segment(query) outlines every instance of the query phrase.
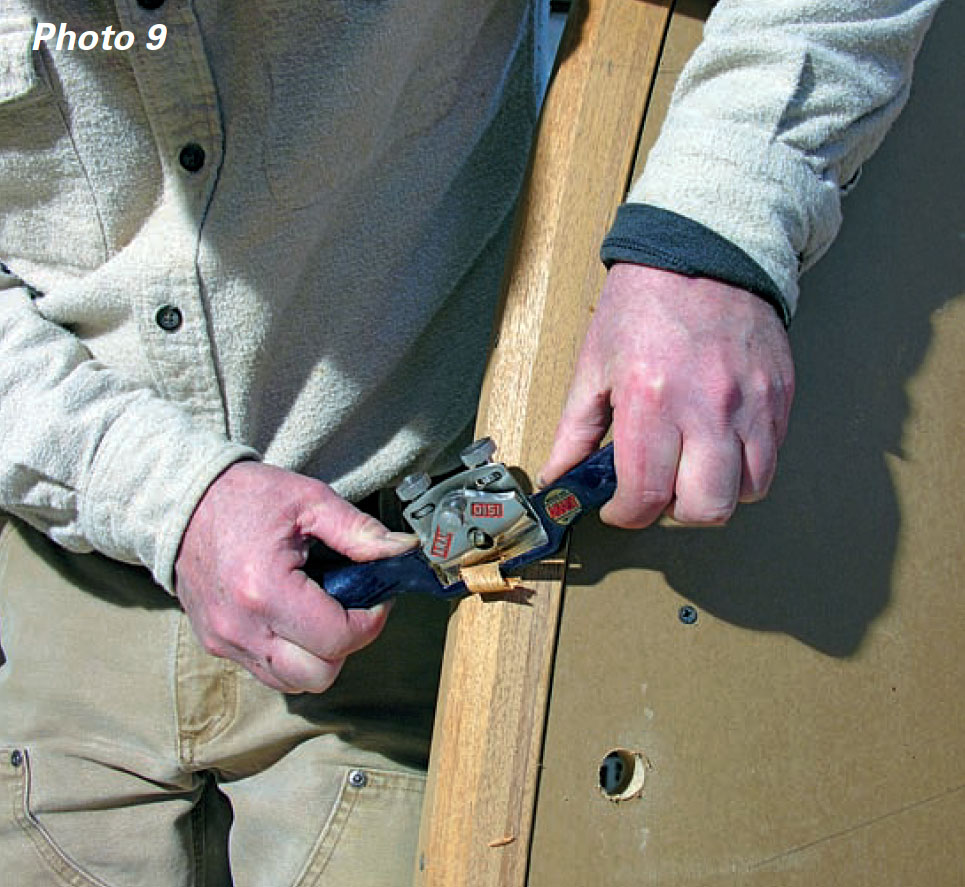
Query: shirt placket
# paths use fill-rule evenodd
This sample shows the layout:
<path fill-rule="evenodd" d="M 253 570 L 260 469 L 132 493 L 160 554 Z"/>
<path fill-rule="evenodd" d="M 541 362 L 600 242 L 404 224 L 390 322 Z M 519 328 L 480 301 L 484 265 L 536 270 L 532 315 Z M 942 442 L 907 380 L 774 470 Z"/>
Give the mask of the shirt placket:
<path fill-rule="evenodd" d="M 136 36 L 130 59 L 158 150 L 163 181 L 160 201 L 139 238 L 138 275 L 131 297 L 141 339 L 159 391 L 168 398 L 183 404 L 215 430 L 227 433 L 224 398 L 207 306 L 197 262 L 205 215 L 216 186 L 223 155 L 223 132 L 217 95 L 197 19 L 188 0 L 118 0 L 117 11 L 120 24 Z M 154 50 L 148 48 L 151 27 L 164 25 L 164 44 Z"/>

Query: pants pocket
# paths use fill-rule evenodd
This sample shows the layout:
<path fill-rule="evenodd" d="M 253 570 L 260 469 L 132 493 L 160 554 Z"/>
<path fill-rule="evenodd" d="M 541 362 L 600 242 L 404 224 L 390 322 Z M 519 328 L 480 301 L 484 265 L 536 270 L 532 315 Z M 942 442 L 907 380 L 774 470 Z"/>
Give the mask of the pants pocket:
<path fill-rule="evenodd" d="M 348 884 L 358 887 L 395 887 L 410 884 L 413 876 L 425 782 L 425 777 L 416 774 L 368 769 L 352 769 L 345 772 L 338 799 L 303 872 L 296 882 L 296 887 L 343 887 Z"/>
<path fill-rule="evenodd" d="M 0 748 L 0 859 L 0 866 L 6 883 L 20 887 L 49 887 L 53 884 L 74 887 L 109 887 L 105 883 L 82 870 L 53 840 L 45 828 L 32 814 L 30 808 L 30 758 L 27 749 L 11 748 Z"/>

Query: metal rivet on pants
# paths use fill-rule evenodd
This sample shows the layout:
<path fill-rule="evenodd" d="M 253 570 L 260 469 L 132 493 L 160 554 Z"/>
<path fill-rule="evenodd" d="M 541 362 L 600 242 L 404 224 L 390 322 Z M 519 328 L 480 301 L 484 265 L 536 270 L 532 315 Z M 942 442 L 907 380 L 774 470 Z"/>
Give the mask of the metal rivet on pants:
<path fill-rule="evenodd" d="M 698 612 L 696 608 L 690 605 L 685 605 L 680 607 L 678 615 L 681 622 L 688 625 L 696 623 L 698 619 Z"/>
<path fill-rule="evenodd" d="M 15 768 L 19 768 L 23 763 L 23 753 L 19 750 L 14 750 L 10 756 L 10 761 L 11 765 Z"/>
<path fill-rule="evenodd" d="M 360 789 L 366 786 L 368 781 L 368 777 L 364 770 L 351 770 L 348 776 L 348 781 L 351 786 L 355 788 Z"/>

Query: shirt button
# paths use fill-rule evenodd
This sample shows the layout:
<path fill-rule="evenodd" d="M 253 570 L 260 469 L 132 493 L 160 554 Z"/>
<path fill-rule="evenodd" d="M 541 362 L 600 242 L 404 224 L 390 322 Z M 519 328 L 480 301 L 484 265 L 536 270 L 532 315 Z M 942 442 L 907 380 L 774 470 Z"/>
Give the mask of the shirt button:
<path fill-rule="evenodd" d="M 166 305 L 158 309 L 155 316 L 156 324 L 163 330 L 167 332 L 173 332 L 179 329 L 183 322 L 183 316 L 181 311 L 176 306 Z"/>
<path fill-rule="evenodd" d="M 201 145 L 194 143 L 189 143 L 183 146 L 179 154 L 179 161 L 182 167 L 189 172 L 193 173 L 198 171 L 203 167 L 205 160 L 205 152 Z"/>
<path fill-rule="evenodd" d="M 162 6 L 165 0 L 137 0 L 139 6 L 148 10 L 155 10 Z"/>

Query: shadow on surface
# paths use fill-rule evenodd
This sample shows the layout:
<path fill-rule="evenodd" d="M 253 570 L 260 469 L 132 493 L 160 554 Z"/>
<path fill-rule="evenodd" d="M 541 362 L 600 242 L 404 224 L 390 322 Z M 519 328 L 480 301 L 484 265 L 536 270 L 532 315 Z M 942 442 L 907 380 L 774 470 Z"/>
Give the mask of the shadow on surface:
<path fill-rule="evenodd" d="M 913 91 L 911 102 L 844 207 L 846 225 L 832 251 L 803 281 L 801 306 L 791 334 L 798 372 L 798 394 L 775 485 L 767 502 L 741 509 L 726 529 L 706 530 L 658 526 L 637 534 L 606 529 L 597 524 L 581 527 L 573 542 L 569 587 L 596 584 L 609 572 L 642 567 L 663 573 L 668 583 L 685 598 L 727 622 L 753 629 L 784 632 L 827 654 L 840 657 L 856 654 L 873 620 L 887 607 L 902 516 L 887 462 L 889 453 L 901 459 L 903 430 L 911 415 L 907 385 L 924 364 L 932 338 L 932 315 L 965 291 L 965 267 L 961 238 L 965 223 L 958 183 L 965 164 L 965 142 L 951 93 Z M 954 40 L 965 24 L 963 10 L 946 3 L 928 37 L 927 51 L 920 60 L 916 83 L 958 83 L 965 74 Z"/>

